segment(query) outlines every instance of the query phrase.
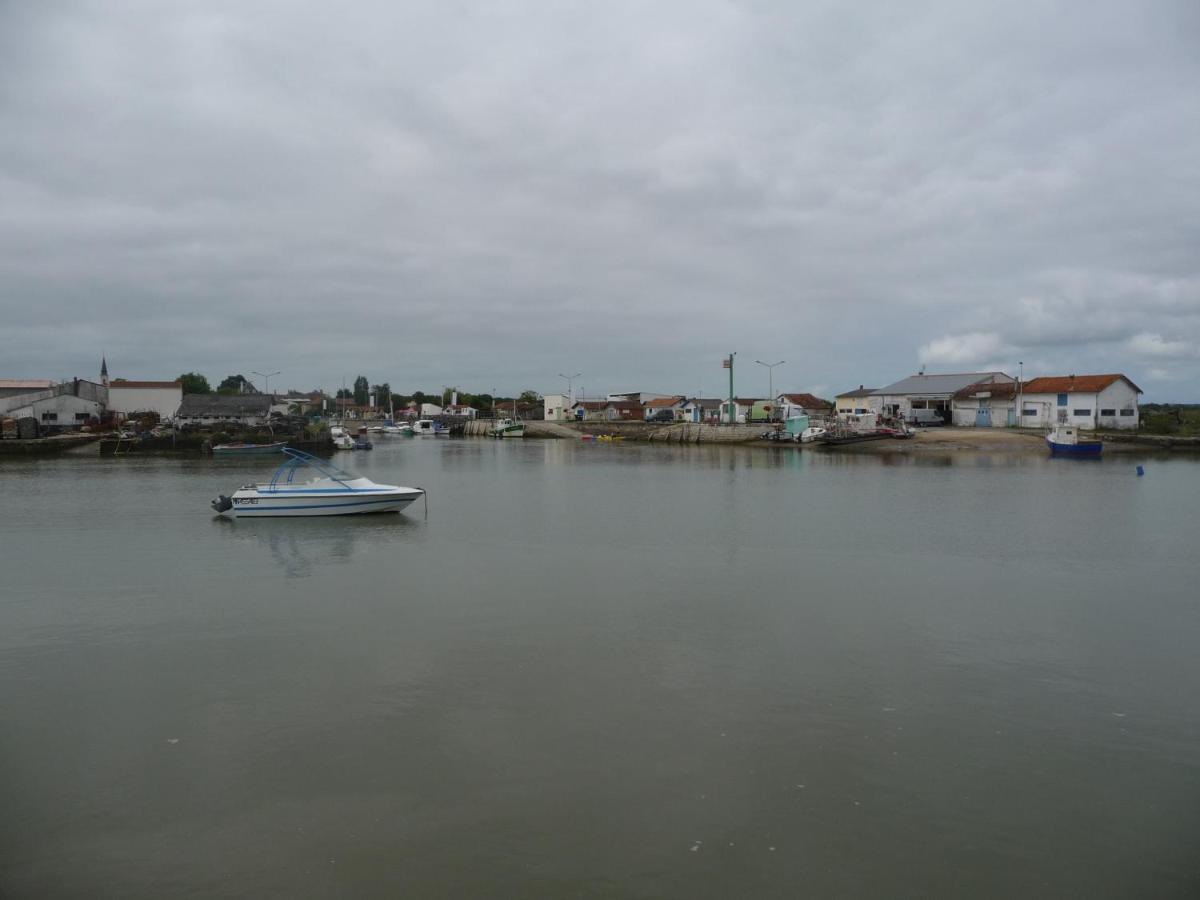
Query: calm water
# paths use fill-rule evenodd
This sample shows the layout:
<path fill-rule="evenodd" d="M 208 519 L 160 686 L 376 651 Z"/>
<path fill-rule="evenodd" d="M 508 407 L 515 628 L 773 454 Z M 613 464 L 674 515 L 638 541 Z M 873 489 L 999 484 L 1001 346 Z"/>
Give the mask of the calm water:
<path fill-rule="evenodd" d="M 1195 897 L 1200 890 L 1200 461 L 1115 459 L 1101 464 L 981 455 L 918 460 L 741 449 L 386 439 L 352 462 L 375 480 L 427 487 L 431 509 L 381 518 L 228 522 L 211 517 L 208 499 L 272 468 L 270 462 L 97 458 L 89 451 L 49 461 L 0 460 L 0 896 L 13 897 L 319 896 L 324 897 Z"/>

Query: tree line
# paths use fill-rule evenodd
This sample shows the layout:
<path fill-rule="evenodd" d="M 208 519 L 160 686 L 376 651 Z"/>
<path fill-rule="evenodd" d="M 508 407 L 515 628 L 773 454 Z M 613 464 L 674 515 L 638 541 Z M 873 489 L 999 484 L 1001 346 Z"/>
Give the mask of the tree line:
<path fill-rule="evenodd" d="M 404 406 L 411 402 L 419 404 L 432 402 L 445 407 L 456 392 L 459 404 L 481 410 L 489 410 L 493 405 L 510 404 L 515 401 L 520 405 L 532 405 L 541 402 L 541 394 L 532 390 L 523 391 L 517 398 L 464 391 L 455 386 L 445 388 L 440 392 L 426 392 L 419 390 L 406 394 L 393 392 L 388 382 L 372 384 L 366 376 L 358 375 L 354 380 L 352 388 L 339 388 L 334 395 L 334 400 L 344 400 L 358 406 L 368 406 L 373 396 L 376 407 L 386 409 L 393 405 Z M 260 393 L 252 381 L 241 374 L 231 374 L 222 379 L 214 391 L 205 375 L 189 371 L 178 376 L 184 394 L 203 394 L 236 395 L 246 393 Z M 323 390 L 317 389 L 318 394 L 326 395 Z"/>

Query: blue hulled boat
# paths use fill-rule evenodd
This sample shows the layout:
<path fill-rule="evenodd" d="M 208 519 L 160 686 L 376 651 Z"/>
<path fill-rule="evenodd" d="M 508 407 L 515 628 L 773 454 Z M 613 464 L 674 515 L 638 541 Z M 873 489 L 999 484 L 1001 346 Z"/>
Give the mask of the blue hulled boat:
<path fill-rule="evenodd" d="M 1059 456 L 1089 458 L 1100 458 L 1102 451 L 1102 441 L 1095 439 L 1088 440 L 1081 438 L 1077 427 L 1066 425 L 1056 425 L 1046 437 L 1046 442 L 1053 456 Z"/>

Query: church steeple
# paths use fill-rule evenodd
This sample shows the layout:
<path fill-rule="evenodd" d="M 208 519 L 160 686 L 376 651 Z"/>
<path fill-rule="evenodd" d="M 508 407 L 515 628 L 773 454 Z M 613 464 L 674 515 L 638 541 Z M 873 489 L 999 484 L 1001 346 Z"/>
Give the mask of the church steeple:
<path fill-rule="evenodd" d="M 100 378 L 101 382 L 105 387 L 109 386 L 109 374 L 107 369 L 106 358 L 102 355 L 102 362 L 100 372 Z"/>

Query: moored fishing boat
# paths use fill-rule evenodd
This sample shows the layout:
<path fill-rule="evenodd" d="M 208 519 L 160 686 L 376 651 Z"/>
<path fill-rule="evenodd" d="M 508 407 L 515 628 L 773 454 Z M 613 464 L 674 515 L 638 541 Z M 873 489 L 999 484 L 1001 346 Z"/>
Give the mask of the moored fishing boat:
<path fill-rule="evenodd" d="M 523 438 L 525 433 L 525 428 L 524 423 L 519 420 L 508 418 L 503 418 L 498 421 L 496 425 L 489 430 L 489 435 L 498 438 Z"/>
<path fill-rule="evenodd" d="M 1061 456 L 1087 458 L 1100 458 L 1102 451 L 1102 441 L 1095 439 L 1084 439 L 1075 426 L 1060 424 L 1053 427 L 1045 439 L 1052 456 Z"/>
<path fill-rule="evenodd" d="M 246 484 L 228 496 L 222 495 L 212 501 L 212 508 L 220 515 L 235 518 L 317 516 L 398 512 L 425 494 L 422 489 L 375 483 L 362 476 L 355 476 L 305 452 L 286 447 L 282 451 L 287 458 L 276 470 L 269 482 Z M 314 473 L 313 478 L 300 482 L 296 481 L 296 474 L 306 468 Z"/>

